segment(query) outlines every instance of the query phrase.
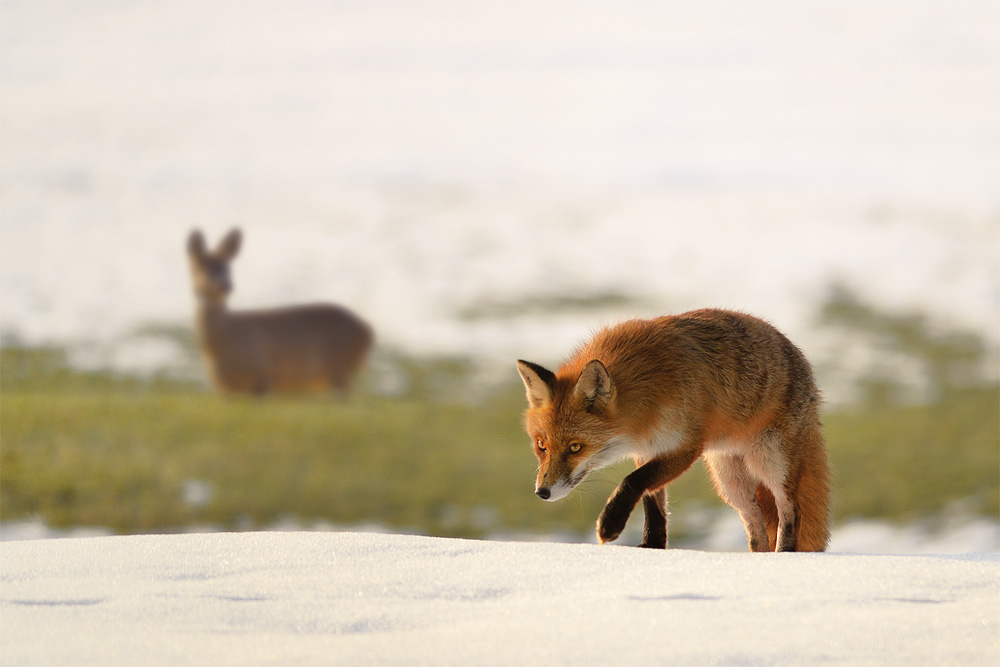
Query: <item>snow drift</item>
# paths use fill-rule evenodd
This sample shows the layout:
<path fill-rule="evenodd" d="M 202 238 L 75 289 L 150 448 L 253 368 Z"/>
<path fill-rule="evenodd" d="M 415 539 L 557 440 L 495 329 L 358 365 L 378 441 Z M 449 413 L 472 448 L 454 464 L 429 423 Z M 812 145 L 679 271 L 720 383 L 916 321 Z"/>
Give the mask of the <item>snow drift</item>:
<path fill-rule="evenodd" d="M 1000 555 L 892 556 L 836 554 L 724 554 L 677 550 L 665 552 L 612 546 L 474 541 L 385 534 L 273 532 L 257 533 L 80 538 L 2 543 L 2 664 L 760 664 L 881 663 L 992 664 L 1000 657 Z"/>

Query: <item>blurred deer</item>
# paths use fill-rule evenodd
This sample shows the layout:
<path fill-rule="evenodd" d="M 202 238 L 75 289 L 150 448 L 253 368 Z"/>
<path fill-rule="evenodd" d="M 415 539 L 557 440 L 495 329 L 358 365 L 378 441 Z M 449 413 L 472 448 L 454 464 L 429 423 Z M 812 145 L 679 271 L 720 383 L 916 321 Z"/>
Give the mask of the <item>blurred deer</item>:
<path fill-rule="evenodd" d="M 367 357 L 373 342 L 373 332 L 369 325 L 345 308 L 330 304 L 307 305 L 254 311 L 228 311 L 225 301 L 232 290 L 230 264 L 240 250 L 241 232 L 234 228 L 222 240 L 214 251 L 208 251 L 202 233 L 196 229 L 190 233 L 187 246 L 197 305 L 195 323 L 197 336 L 207 371 L 214 386 L 220 391 L 260 394 L 269 392 L 332 391 L 345 394 L 351 379 Z"/>

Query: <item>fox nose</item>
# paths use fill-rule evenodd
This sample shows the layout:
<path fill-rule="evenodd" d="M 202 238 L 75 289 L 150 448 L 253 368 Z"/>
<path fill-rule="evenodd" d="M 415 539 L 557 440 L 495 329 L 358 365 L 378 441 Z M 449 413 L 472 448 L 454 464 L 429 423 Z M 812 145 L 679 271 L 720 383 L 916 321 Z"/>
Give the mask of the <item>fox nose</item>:
<path fill-rule="evenodd" d="M 538 497 L 543 500 L 548 500 L 551 495 L 550 489 L 547 487 L 540 487 L 535 492 Z"/>

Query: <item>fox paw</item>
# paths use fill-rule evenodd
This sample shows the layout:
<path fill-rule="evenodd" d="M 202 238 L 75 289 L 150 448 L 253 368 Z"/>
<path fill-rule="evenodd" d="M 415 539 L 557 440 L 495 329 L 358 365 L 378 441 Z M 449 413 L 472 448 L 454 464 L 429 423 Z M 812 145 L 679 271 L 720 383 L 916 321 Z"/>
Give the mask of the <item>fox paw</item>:
<path fill-rule="evenodd" d="M 625 526 L 628 516 L 627 514 L 623 515 L 618 513 L 608 512 L 606 508 L 597 521 L 597 536 L 601 545 L 613 541 L 619 537 Z"/>

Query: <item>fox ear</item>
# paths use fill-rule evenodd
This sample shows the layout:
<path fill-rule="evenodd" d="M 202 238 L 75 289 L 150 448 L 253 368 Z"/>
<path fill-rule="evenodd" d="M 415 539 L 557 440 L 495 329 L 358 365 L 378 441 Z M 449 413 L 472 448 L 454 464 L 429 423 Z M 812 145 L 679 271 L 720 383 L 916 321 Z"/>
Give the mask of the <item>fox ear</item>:
<path fill-rule="evenodd" d="M 574 394 L 583 400 L 588 411 L 595 413 L 603 412 L 615 399 L 616 391 L 607 369 L 601 361 L 594 359 L 585 366 L 575 387 Z"/>
<path fill-rule="evenodd" d="M 200 230 L 195 229 L 191 231 L 188 238 L 187 245 L 188 255 L 201 259 L 206 253 L 206 249 L 204 237 Z"/>
<path fill-rule="evenodd" d="M 232 260 L 239 252 L 241 245 L 241 232 L 238 228 L 234 228 L 222 239 L 216 251 L 216 253 L 219 257 L 228 261 Z"/>
<path fill-rule="evenodd" d="M 553 373 L 541 366 L 527 361 L 517 360 L 518 371 L 526 388 L 526 394 L 530 407 L 539 408 L 551 403 L 555 378 Z"/>

